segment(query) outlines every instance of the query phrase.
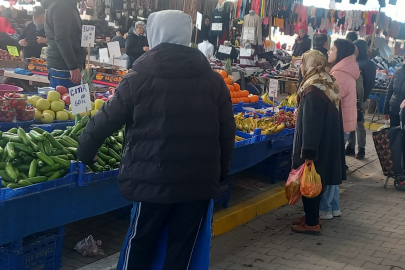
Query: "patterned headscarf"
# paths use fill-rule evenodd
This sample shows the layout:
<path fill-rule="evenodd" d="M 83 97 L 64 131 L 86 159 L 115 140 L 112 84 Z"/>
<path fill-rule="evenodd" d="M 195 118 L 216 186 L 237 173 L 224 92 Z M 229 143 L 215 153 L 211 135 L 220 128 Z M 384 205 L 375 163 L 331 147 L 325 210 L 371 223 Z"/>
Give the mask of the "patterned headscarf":
<path fill-rule="evenodd" d="M 133 31 L 133 33 L 139 36 L 140 36 L 136 31 L 136 29 L 138 25 L 142 25 L 143 29 L 144 29 L 144 33 L 140 35 L 142 36 L 146 36 L 146 24 L 142 21 L 137 21 L 134 26 Z"/>
<path fill-rule="evenodd" d="M 339 89 L 335 79 L 329 74 L 328 62 L 326 58 L 320 51 L 316 50 L 312 50 L 307 52 L 302 55 L 302 65 L 304 65 L 305 74 L 297 94 L 300 94 L 308 87 L 313 85 L 323 91 L 328 98 L 333 102 L 338 110 L 340 106 L 340 100 Z"/>

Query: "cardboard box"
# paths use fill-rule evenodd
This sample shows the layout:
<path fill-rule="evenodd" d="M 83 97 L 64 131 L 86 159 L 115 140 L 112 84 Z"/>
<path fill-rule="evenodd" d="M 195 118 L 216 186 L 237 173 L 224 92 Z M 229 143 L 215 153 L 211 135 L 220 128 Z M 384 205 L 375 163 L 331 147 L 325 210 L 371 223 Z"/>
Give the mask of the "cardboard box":
<path fill-rule="evenodd" d="M 123 78 L 124 76 L 121 75 L 109 74 L 97 72 L 93 80 L 94 83 L 106 85 L 116 87 Z"/>
<path fill-rule="evenodd" d="M 25 68 L 25 62 L 23 61 L 12 61 L 0 60 L 0 68 L 13 68 L 11 69 L 20 68 Z"/>
<path fill-rule="evenodd" d="M 47 66 L 43 64 L 33 63 L 26 63 L 26 69 L 30 70 L 32 73 L 36 74 L 43 75 L 47 76 L 48 74 L 48 70 Z"/>

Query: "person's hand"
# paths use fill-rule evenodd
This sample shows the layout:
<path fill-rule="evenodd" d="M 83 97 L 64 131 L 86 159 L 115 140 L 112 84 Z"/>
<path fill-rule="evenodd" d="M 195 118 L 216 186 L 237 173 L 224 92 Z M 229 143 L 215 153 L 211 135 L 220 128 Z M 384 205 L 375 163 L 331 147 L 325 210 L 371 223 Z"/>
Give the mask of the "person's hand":
<path fill-rule="evenodd" d="M 296 108 L 294 112 L 294 115 L 297 116 L 298 116 L 298 108 Z"/>
<path fill-rule="evenodd" d="M 386 121 L 390 120 L 390 116 L 391 115 L 387 114 L 384 116 L 384 118 Z"/>
<path fill-rule="evenodd" d="M 28 46 L 28 42 L 24 39 L 23 39 L 18 42 L 20 46 L 24 47 Z"/>
<path fill-rule="evenodd" d="M 301 43 L 301 39 L 297 39 L 297 42 L 298 44 Z"/>
<path fill-rule="evenodd" d="M 401 109 L 405 108 L 405 100 L 403 101 L 402 102 L 400 106 Z"/>
<path fill-rule="evenodd" d="M 144 48 L 143 46 L 143 50 L 146 52 L 149 51 L 149 47 L 145 46 Z"/>
<path fill-rule="evenodd" d="M 313 160 L 307 160 L 306 158 L 305 163 L 307 166 L 308 166 L 313 164 Z"/>
<path fill-rule="evenodd" d="M 47 39 L 43 37 L 38 36 L 36 37 L 37 39 L 37 43 L 39 44 L 43 44 L 47 43 Z"/>
<path fill-rule="evenodd" d="M 76 70 L 71 70 L 70 73 L 71 77 L 70 79 L 73 83 L 78 84 L 82 83 L 81 82 L 81 73 L 80 69 L 74 69 Z"/>

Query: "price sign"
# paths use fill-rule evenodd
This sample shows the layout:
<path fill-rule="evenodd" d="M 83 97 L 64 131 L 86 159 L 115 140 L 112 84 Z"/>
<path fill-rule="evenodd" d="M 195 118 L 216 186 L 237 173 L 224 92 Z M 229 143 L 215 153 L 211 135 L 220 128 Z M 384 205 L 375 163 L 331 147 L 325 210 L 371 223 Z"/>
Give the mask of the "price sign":
<path fill-rule="evenodd" d="M 116 58 L 121 57 L 121 51 L 120 46 L 118 41 L 113 42 L 107 43 L 107 45 L 109 52 L 110 56 Z"/>
<path fill-rule="evenodd" d="M 196 23 L 196 27 L 200 30 L 201 30 L 201 26 L 203 22 L 202 21 L 202 14 L 198 12 L 197 11 Z"/>
<path fill-rule="evenodd" d="M 84 85 L 75 86 L 68 89 L 72 107 L 72 112 L 74 115 L 87 112 L 86 111 L 92 110 L 90 95 L 88 84 L 84 84 Z"/>
<path fill-rule="evenodd" d="M 255 28 L 253 27 L 244 27 L 243 30 L 243 40 L 252 41 L 256 40 L 255 39 Z"/>
<path fill-rule="evenodd" d="M 101 48 L 103 49 L 99 49 L 99 59 L 100 63 L 109 63 L 109 56 L 108 49 L 106 48 Z"/>
<path fill-rule="evenodd" d="M 231 51 L 232 51 L 232 47 L 224 46 L 225 45 L 220 45 L 218 52 L 230 55 Z"/>
<path fill-rule="evenodd" d="M 221 23 L 212 23 L 211 30 L 214 31 L 222 31 L 223 24 Z"/>
<path fill-rule="evenodd" d="M 272 79 L 270 79 L 269 82 L 269 96 L 272 96 L 277 97 L 278 85 L 278 80 Z"/>
<path fill-rule="evenodd" d="M 241 48 L 240 51 L 240 56 L 245 57 L 250 57 L 252 54 L 252 50 L 250 49 Z"/>
<path fill-rule="evenodd" d="M 17 57 L 21 56 L 20 55 L 19 51 L 18 51 L 17 47 L 13 46 L 7 46 L 8 53 L 12 56 Z"/>
<path fill-rule="evenodd" d="M 82 28 L 81 47 L 88 47 L 90 44 L 90 47 L 94 47 L 95 35 L 95 26 L 89 25 L 83 25 Z"/>

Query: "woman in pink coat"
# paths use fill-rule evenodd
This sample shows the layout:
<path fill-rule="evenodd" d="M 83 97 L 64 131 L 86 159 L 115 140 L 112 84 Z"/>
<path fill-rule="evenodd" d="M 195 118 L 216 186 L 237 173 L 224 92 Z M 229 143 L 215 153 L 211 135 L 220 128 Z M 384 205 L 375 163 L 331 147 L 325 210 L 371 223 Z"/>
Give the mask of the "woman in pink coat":
<path fill-rule="evenodd" d="M 344 140 L 346 143 L 350 132 L 355 130 L 357 122 L 357 102 L 356 81 L 360 75 L 360 71 L 356 61 L 355 50 L 355 45 L 350 41 L 341 39 L 337 39 L 328 53 L 328 60 L 332 67 L 330 74 L 335 78 L 338 85 L 341 99 L 341 107 L 344 131 Z M 323 193 L 320 205 L 320 218 L 328 220 L 341 215 L 339 203 L 339 185 L 329 185 L 326 192 Z"/>

